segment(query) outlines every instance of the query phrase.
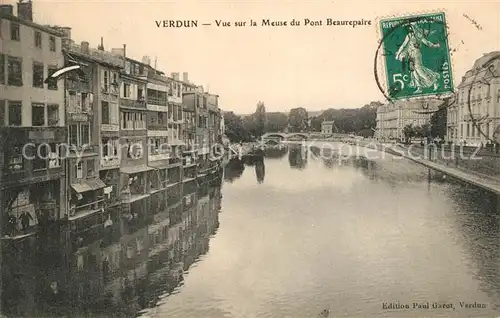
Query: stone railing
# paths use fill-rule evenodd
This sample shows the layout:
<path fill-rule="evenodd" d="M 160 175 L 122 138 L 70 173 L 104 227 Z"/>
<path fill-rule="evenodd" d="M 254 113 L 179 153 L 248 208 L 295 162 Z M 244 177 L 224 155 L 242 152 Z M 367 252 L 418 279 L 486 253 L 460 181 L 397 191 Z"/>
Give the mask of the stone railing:
<path fill-rule="evenodd" d="M 409 150 L 412 155 L 428 160 L 448 166 L 454 167 L 465 171 L 469 171 L 491 177 L 500 178 L 500 154 L 486 148 L 468 147 L 461 147 L 457 146 L 453 147 L 447 146 L 437 146 L 431 145 L 429 149 L 425 149 L 425 146 L 413 145 Z"/>

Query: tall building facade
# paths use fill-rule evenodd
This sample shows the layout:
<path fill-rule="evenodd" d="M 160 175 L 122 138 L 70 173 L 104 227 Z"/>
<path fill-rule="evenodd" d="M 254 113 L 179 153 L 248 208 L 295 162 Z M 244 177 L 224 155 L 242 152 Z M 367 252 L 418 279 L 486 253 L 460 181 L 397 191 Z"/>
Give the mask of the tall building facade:
<path fill-rule="evenodd" d="M 477 145 L 486 143 L 489 140 L 494 139 L 494 135 L 497 130 L 500 131 L 500 78 L 496 75 L 500 67 L 500 52 L 496 51 L 484 55 L 476 60 L 472 68 L 466 72 L 457 88 L 456 98 L 456 102 L 448 108 L 447 117 L 447 140 L 457 144 L 463 142 L 469 145 Z"/>
<path fill-rule="evenodd" d="M 437 110 L 442 101 L 438 99 L 427 99 L 425 100 L 395 101 L 381 106 L 377 108 L 376 127 L 377 132 L 376 133 L 377 138 L 389 140 L 396 139 L 403 139 L 404 135 L 403 130 L 406 125 L 419 126 L 430 124 L 430 119 L 432 115 L 432 112 Z"/>
<path fill-rule="evenodd" d="M 68 145 L 70 150 L 67 162 L 66 179 L 68 186 L 65 194 L 68 205 L 68 212 L 63 220 L 74 243 L 82 244 L 103 232 L 107 220 L 119 223 L 119 180 L 118 175 L 119 163 L 117 159 L 119 130 L 119 93 L 121 61 L 109 53 L 104 51 L 102 44 L 96 49 L 91 48 L 88 42 L 82 42 L 78 46 L 71 38 L 71 29 L 63 27 L 52 27 L 64 32 L 63 43 L 63 49 L 66 65 L 75 64 L 80 65 L 80 70 L 65 76 L 64 86 L 68 132 Z"/>
<path fill-rule="evenodd" d="M 63 33 L 33 22 L 31 2 L 18 3 L 18 16 L 14 16 L 14 8 L 10 5 L 0 5 L 0 167 L 0 187 L 3 233 L 12 239 L 32 235 L 37 229 L 48 230 L 53 222 L 63 217 L 68 213 L 65 197 L 65 160 L 67 132 L 65 126 L 64 89 L 62 81 L 43 82 L 47 77 L 65 63 L 61 49 Z"/>

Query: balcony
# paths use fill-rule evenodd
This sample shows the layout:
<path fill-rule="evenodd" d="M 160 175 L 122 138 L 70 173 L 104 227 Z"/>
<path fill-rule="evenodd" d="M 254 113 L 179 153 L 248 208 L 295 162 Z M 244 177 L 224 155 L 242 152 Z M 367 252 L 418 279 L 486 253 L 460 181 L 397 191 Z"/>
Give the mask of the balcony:
<path fill-rule="evenodd" d="M 103 212 L 104 204 L 104 198 L 100 197 L 95 200 L 90 202 L 84 203 L 76 206 L 72 206 L 69 212 L 68 220 L 74 220 L 82 218 L 90 215 L 97 212 Z"/>
<path fill-rule="evenodd" d="M 66 89 L 70 91 L 87 92 L 91 92 L 92 90 L 92 88 L 90 82 L 75 81 L 69 80 L 66 83 Z"/>
<path fill-rule="evenodd" d="M 100 127 L 100 131 L 105 132 L 103 131 L 110 132 L 119 132 L 119 124 L 101 124 Z"/>
<path fill-rule="evenodd" d="M 139 109 L 146 109 L 146 104 L 145 100 L 133 100 L 122 98 L 120 101 L 120 107 L 134 108 Z"/>
<path fill-rule="evenodd" d="M 107 169 L 116 168 L 120 167 L 120 163 L 121 161 L 119 157 L 103 157 L 105 158 L 101 158 L 100 163 L 101 168 Z"/>
<path fill-rule="evenodd" d="M 149 123 L 148 125 L 148 129 L 153 130 L 163 131 L 167 131 L 168 130 L 167 125 L 166 123 Z"/>
<path fill-rule="evenodd" d="M 170 154 L 168 153 L 150 153 L 148 156 L 148 161 L 150 162 L 162 160 L 167 160 L 170 158 Z"/>
<path fill-rule="evenodd" d="M 151 97 L 147 97 L 147 103 L 148 105 L 152 105 L 167 106 L 168 104 L 168 103 L 167 99 L 165 99 L 157 97 L 153 97 L 149 96 Z"/>

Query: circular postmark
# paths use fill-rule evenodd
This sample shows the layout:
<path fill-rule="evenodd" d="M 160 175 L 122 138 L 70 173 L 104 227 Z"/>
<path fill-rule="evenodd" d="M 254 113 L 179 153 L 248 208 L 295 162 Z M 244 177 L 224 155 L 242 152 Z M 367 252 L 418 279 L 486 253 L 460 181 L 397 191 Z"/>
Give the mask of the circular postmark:
<path fill-rule="evenodd" d="M 389 102 L 397 100 L 432 96 L 436 99 L 453 93 L 453 85 L 451 73 L 451 57 L 448 45 L 448 28 L 444 13 L 434 13 L 384 20 L 380 22 L 381 38 L 375 53 L 374 64 L 374 74 L 376 85 L 384 96 Z M 385 61 L 386 88 L 383 87 L 379 73 L 379 60 L 381 55 Z"/>

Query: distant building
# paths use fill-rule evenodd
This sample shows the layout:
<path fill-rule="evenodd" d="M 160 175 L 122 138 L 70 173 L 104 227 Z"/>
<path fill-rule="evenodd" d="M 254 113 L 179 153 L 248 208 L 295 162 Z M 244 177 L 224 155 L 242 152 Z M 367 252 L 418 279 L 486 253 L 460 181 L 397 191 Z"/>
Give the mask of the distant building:
<path fill-rule="evenodd" d="M 321 125 L 321 133 L 324 134 L 330 134 L 334 133 L 334 121 L 323 121 Z"/>
<path fill-rule="evenodd" d="M 470 145 L 476 145 L 480 143 L 485 143 L 488 139 L 492 139 L 496 129 L 500 126 L 500 82 L 496 79 L 495 74 L 498 70 L 500 66 L 500 51 L 495 51 L 484 55 L 476 60 L 472 68 L 466 72 L 457 88 L 456 102 L 448 108 L 447 117 L 447 134 L 446 139 L 455 143 L 462 141 L 466 141 Z"/>
<path fill-rule="evenodd" d="M 426 100 L 396 101 L 377 108 L 377 132 L 376 137 L 386 139 L 404 139 L 403 128 L 408 125 L 417 126 L 421 126 L 426 124 L 430 124 L 430 119 L 433 111 L 437 110 L 442 101 L 438 99 L 430 99 Z"/>

